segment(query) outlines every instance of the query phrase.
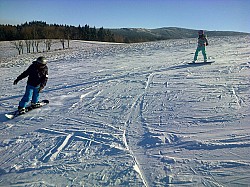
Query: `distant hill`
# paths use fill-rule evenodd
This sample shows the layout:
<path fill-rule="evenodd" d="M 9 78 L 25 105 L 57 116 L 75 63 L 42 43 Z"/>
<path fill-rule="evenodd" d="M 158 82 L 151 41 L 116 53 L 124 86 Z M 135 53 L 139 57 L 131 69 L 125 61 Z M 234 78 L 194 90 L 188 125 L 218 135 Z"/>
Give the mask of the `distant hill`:
<path fill-rule="evenodd" d="M 171 27 L 166 27 L 162 28 L 152 29 L 134 28 L 130 28 L 112 29 L 108 29 L 115 35 L 117 39 L 119 35 L 122 40 L 123 38 L 123 42 L 129 43 L 136 42 L 155 41 L 159 40 L 176 39 L 189 38 L 193 38 L 197 37 L 197 34 L 198 30 L 187 29 L 183 28 Z M 207 31 L 205 32 L 209 37 L 218 36 L 229 36 L 242 35 L 246 35 L 250 33 L 237 32 L 229 31 Z"/>

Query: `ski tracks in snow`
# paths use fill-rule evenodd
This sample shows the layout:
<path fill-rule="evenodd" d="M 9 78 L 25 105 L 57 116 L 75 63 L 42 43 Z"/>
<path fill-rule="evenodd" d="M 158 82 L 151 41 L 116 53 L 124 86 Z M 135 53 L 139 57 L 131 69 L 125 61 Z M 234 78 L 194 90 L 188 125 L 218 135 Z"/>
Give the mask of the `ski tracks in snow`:
<path fill-rule="evenodd" d="M 195 45 L 195 41 L 179 40 L 115 46 L 107 44 L 103 47 L 96 45 L 91 45 L 89 49 L 81 48 L 89 54 L 83 54 L 82 50 L 62 54 L 66 57 L 63 61 L 54 60 L 51 64 L 51 81 L 43 94 L 52 102 L 34 116 L 28 115 L 4 124 L 7 128 L 1 129 L 1 153 L 0 184 L 28 185 L 33 183 L 42 185 L 49 181 L 48 185 L 89 186 L 182 186 L 204 186 L 247 185 L 249 180 L 249 160 L 247 152 L 250 146 L 247 112 L 249 100 L 249 79 L 247 75 L 249 68 L 242 61 L 249 61 L 248 53 L 244 52 L 248 48 L 242 39 L 243 48 L 236 48 L 235 43 L 227 45 L 225 37 L 222 41 L 229 49 L 221 51 L 221 44 L 217 38 L 210 42 L 215 48 L 208 48 L 208 53 L 216 58 L 216 62 L 211 65 L 190 67 L 184 62 L 192 58 L 191 50 Z M 8 95 L 4 81 L 3 90 Z M 63 71 L 67 76 L 56 74 Z M 6 73 L 6 79 L 11 80 Z"/>

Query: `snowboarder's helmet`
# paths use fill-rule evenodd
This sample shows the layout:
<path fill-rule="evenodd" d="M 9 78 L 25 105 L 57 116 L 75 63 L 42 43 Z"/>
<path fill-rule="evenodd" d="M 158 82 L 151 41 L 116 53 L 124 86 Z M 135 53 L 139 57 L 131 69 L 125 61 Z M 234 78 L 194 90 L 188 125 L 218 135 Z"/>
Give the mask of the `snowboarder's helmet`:
<path fill-rule="evenodd" d="M 198 33 L 199 35 L 203 35 L 204 34 L 204 30 L 199 30 Z"/>
<path fill-rule="evenodd" d="M 36 61 L 40 64 L 45 65 L 47 64 L 47 59 L 46 61 L 45 57 L 41 57 L 43 56 L 39 57 L 38 57 Z"/>

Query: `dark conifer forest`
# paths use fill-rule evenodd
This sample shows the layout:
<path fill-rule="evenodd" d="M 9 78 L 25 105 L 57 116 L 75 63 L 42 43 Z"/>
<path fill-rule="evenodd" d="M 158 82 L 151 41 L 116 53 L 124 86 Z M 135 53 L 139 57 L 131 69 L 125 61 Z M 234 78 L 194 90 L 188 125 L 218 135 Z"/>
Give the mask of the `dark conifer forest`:
<path fill-rule="evenodd" d="M 47 39 L 62 39 L 79 40 L 96 41 L 115 42 L 114 34 L 112 34 L 110 30 L 105 29 L 102 27 L 98 29 L 94 27 L 90 27 L 89 25 L 75 27 L 75 26 L 64 25 L 52 24 L 48 24 L 42 21 L 31 21 L 33 22 L 26 23 L 19 25 L 14 26 L 12 25 L 0 25 L 0 41 L 26 40 Z"/>

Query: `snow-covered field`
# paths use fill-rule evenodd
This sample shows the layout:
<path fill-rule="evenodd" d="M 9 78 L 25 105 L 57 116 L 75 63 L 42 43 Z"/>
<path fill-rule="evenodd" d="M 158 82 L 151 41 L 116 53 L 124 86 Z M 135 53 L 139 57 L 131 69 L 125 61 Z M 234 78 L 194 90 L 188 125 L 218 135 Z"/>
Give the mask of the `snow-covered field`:
<path fill-rule="evenodd" d="M 210 65 L 186 65 L 192 60 L 196 46 L 196 39 L 174 40 L 135 44 L 113 44 L 89 43 L 78 41 L 72 41 L 70 49 L 38 54 L 24 54 L 20 56 L 16 55 L 17 51 L 11 48 L 9 42 L 0 42 L 0 69 L 1 73 L 0 118 L 0 186 L 144 186 L 148 187 L 161 186 L 198 186 L 218 186 L 233 187 L 250 186 L 250 132 L 249 119 L 250 88 L 249 84 L 250 56 L 250 49 L 249 36 L 233 37 L 210 38 L 207 52 L 209 59 L 217 61 Z M 24 92 L 26 80 L 22 80 L 18 85 L 12 85 L 15 78 L 27 68 L 39 55 L 45 55 L 49 61 L 49 80 L 46 88 L 41 95 L 41 99 L 50 99 L 50 105 L 11 120 L 5 119 L 4 113 L 15 110 Z M 198 56 L 202 61 L 202 54 Z"/>

